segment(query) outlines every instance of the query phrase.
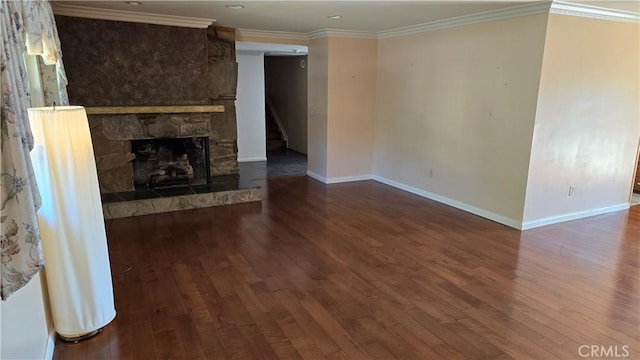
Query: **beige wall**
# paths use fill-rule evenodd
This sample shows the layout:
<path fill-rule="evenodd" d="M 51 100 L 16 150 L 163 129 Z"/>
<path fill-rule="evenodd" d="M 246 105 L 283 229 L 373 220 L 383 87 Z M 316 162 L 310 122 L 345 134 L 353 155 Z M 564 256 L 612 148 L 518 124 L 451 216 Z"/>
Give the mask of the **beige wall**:
<path fill-rule="evenodd" d="M 266 90 L 266 94 L 272 101 L 287 133 L 288 137 L 288 145 L 290 149 L 306 154 L 307 150 L 307 67 L 301 68 L 301 61 L 308 62 L 307 56 L 266 56 L 264 62 Z"/>
<path fill-rule="evenodd" d="M 308 170 L 317 175 L 323 177 L 327 177 L 327 120 L 328 74 L 328 60 L 329 42 L 327 37 L 311 40 L 308 44 L 308 135 Z"/>
<path fill-rule="evenodd" d="M 377 39 L 369 39 L 329 37 L 328 79 L 328 149 L 327 176 L 330 181 L 345 178 L 365 176 L 371 176 L 373 168 L 373 152 L 375 117 L 377 61 Z"/>
<path fill-rule="evenodd" d="M 639 25 L 552 14 L 549 18 L 542 70 L 538 105 L 526 198 L 525 222 L 533 222 L 574 213 L 586 212 L 628 203 L 640 132 L 639 115 L 640 102 L 639 77 Z M 572 197 L 568 197 L 569 186 L 576 186 Z"/>
<path fill-rule="evenodd" d="M 480 209 L 475 212 L 496 219 L 504 219 L 514 227 L 522 220 L 529 159 L 547 18 L 544 14 L 484 23 L 379 40 L 377 110 L 374 173 L 378 176 L 432 195 L 466 209 Z"/>
<path fill-rule="evenodd" d="M 0 303 L 0 359 L 45 359 L 49 337 L 49 331 L 50 326 L 48 321 L 46 300 L 41 282 L 41 275 L 36 275 L 26 286 L 13 294 L 7 300 Z"/>

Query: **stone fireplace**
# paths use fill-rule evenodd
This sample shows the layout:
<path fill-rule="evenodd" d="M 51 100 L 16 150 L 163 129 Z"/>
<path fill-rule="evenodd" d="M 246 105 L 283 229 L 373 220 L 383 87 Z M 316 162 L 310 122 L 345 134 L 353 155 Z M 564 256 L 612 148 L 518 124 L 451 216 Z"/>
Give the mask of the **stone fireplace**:
<path fill-rule="evenodd" d="M 95 109 L 88 108 L 90 127 L 93 141 L 101 193 L 113 193 L 131 191 L 144 187 L 191 185 L 207 184 L 210 176 L 229 174 L 227 159 L 217 159 L 223 150 L 218 147 L 234 147 L 235 143 L 225 144 L 225 140 L 217 137 L 221 123 L 211 119 L 213 112 L 176 112 L 180 110 L 193 111 L 192 107 L 156 107 L 148 111 L 174 111 L 170 113 L 95 114 Z M 186 155 L 186 159 L 193 172 L 191 177 L 187 174 L 180 174 L 180 163 L 182 155 Z M 219 107 L 204 107 L 205 110 L 222 109 Z"/>
<path fill-rule="evenodd" d="M 239 179 L 237 157 L 237 129 L 235 107 L 237 76 L 234 29 L 211 26 L 205 29 L 80 18 L 56 15 L 57 27 L 65 57 L 65 67 L 69 83 L 67 88 L 71 104 L 86 106 L 96 158 L 105 218 L 113 218 L 261 200 L 260 190 L 255 184 Z"/>
<path fill-rule="evenodd" d="M 105 218 L 113 218 L 261 200 L 260 189 L 254 184 L 238 179 L 238 175 L 229 173 L 236 165 L 234 156 L 230 161 L 228 153 L 234 150 L 235 142 L 220 137 L 225 131 L 226 124 L 214 115 L 224 111 L 224 106 L 198 106 L 87 108 L 101 191 L 103 197 Z"/>

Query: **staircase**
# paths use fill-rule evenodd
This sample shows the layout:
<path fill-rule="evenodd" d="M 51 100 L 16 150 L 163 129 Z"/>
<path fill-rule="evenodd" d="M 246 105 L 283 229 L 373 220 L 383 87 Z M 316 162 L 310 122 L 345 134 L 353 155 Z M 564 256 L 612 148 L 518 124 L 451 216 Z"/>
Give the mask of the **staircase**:
<path fill-rule="evenodd" d="M 266 140 L 267 146 L 267 150 L 282 149 L 286 149 L 286 141 L 285 141 L 277 123 L 276 122 L 275 117 L 270 107 L 271 106 L 266 105 L 266 134 L 267 138 Z"/>

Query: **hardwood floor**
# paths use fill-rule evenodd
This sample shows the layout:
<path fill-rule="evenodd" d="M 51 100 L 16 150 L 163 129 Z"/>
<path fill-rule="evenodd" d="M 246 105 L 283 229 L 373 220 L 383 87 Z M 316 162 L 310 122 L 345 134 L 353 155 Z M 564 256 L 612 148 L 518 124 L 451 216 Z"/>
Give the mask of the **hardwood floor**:
<path fill-rule="evenodd" d="M 626 211 L 520 232 L 464 212 L 372 181 L 327 186 L 303 176 L 264 181 L 265 197 L 263 204 L 246 204 L 107 221 L 117 312 L 117 318 L 98 336 L 78 344 L 56 343 L 54 359 L 149 359 L 153 358 L 214 359 L 394 359 L 570 359 L 591 358 L 591 345 L 604 346 L 606 356 L 621 355 L 631 359 L 640 359 L 639 332 L 640 205 Z"/>

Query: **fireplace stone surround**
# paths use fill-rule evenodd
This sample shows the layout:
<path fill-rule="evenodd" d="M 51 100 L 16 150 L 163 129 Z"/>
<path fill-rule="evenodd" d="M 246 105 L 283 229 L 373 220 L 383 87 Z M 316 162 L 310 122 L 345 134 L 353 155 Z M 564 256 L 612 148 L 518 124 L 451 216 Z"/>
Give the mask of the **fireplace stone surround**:
<path fill-rule="evenodd" d="M 239 180 L 237 173 L 236 125 L 229 118 L 235 120 L 235 116 L 219 116 L 224 113 L 224 106 L 216 106 L 125 107 L 109 108 L 87 108 L 101 192 L 103 196 L 103 207 L 105 218 L 114 218 L 229 204 L 261 200 L 260 189 L 255 184 Z M 133 162 L 135 155 L 132 151 L 131 140 L 186 138 L 207 138 L 209 142 L 210 172 L 212 179 L 209 185 L 183 191 L 136 191 L 134 184 L 134 171 Z"/>
<path fill-rule="evenodd" d="M 210 172 L 211 176 L 232 174 L 237 173 L 236 127 L 234 122 L 226 122 L 222 119 L 214 119 L 214 112 L 190 112 L 148 113 L 96 114 L 94 109 L 87 108 L 90 127 L 100 184 L 101 193 L 108 193 L 134 191 L 132 161 L 135 157 L 131 148 L 131 140 L 137 140 L 204 137 L 209 138 L 210 156 Z M 159 110 L 164 107 L 153 107 Z M 189 111 L 190 107 L 182 107 Z"/>

